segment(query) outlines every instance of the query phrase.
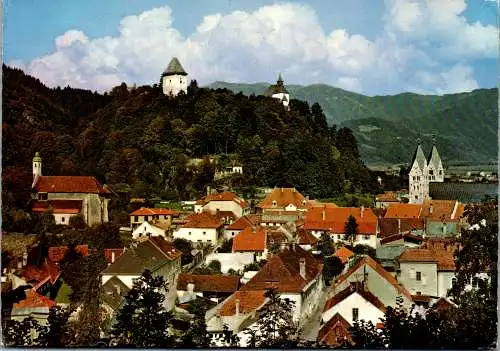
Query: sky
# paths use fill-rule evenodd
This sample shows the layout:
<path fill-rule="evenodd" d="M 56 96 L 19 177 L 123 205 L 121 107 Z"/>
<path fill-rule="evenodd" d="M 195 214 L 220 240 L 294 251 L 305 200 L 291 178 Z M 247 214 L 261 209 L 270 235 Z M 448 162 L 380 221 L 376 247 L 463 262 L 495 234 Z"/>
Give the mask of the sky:
<path fill-rule="evenodd" d="M 372 96 L 410 92 L 425 94 L 447 94 L 497 86 L 499 77 L 498 65 L 498 4 L 495 0 L 239 0 L 4 0 L 4 62 L 38 78 L 48 86 L 68 86 L 105 92 L 122 82 L 132 85 L 156 84 L 172 57 L 177 56 L 191 79 L 196 79 L 200 86 L 217 81 L 246 83 L 275 82 L 278 73 L 282 73 L 285 83 L 306 85 L 321 83 Z"/>

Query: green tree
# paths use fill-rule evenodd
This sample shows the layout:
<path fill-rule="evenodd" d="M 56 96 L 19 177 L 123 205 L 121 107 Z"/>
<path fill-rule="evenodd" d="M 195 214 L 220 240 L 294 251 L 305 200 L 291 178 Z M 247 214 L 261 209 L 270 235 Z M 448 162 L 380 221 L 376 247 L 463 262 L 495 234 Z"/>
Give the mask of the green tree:
<path fill-rule="evenodd" d="M 208 267 L 209 268 L 216 274 L 221 274 L 221 265 L 220 261 L 216 260 L 213 260 L 209 262 Z"/>
<path fill-rule="evenodd" d="M 341 273 L 344 267 L 339 257 L 335 256 L 329 256 L 324 258 L 324 262 L 322 274 L 326 285 L 330 285 L 330 281 Z"/>
<path fill-rule="evenodd" d="M 231 253 L 232 251 L 233 238 L 231 238 L 227 240 L 224 240 L 221 246 L 219 247 L 218 252 L 221 253 Z"/>
<path fill-rule="evenodd" d="M 345 234 L 344 239 L 349 241 L 352 248 L 354 246 L 353 244 L 356 239 L 356 237 L 358 233 L 358 225 L 355 218 L 351 215 L 350 215 L 347 220 L 345 224 Z"/>
<path fill-rule="evenodd" d="M 334 243 L 332 239 L 328 233 L 323 232 L 321 235 L 317 245 L 317 249 L 322 253 L 323 257 L 326 257 L 331 255 L 335 252 L 335 248 Z"/>
<path fill-rule="evenodd" d="M 249 347 L 268 348 L 289 348 L 299 346 L 298 327 L 297 323 L 293 321 L 293 314 L 294 302 L 287 298 L 282 299 L 275 289 L 269 289 L 265 292 L 265 296 L 268 300 L 266 304 L 259 309 L 257 320 L 255 324 L 255 329 L 248 328 L 243 332 L 250 337 L 250 343 Z"/>
<path fill-rule="evenodd" d="M 73 338 L 74 336 L 70 327 L 68 320 L 72 311 L 68 307 L 68 309 L 61 308 L 60 306 L 55 306 L 50 309 L 48 318 L 47 319 L 47 325 L 41 328 L 37 341 L 37 342 L 40 347 L 59 348 L 67 346 L 73 343 Z"/>
<path fill-rule="evenodd" d="M 37 334 L 41 331 L 41 327 L 42 328 L 37 320 L 30 316 L 21 321 L 18 321 L 11 319 L 5 321 L 3 327 L 2 339 L 5 347 L 38 347 L 40 346 L 37 341 Z"/>
<path fill-rule="evenodd" d="M 193 249 L 192 244 L 191 242 L 185 239 L 179 238 L 175 238 L 177 239 L 174 239 L 173 243 L 176 248 L 182 252 L 181 260 L 181 264 L 184 265 L 191 263 L 193 261 L 193 257 L 191 253 Z"/>
<path fill-rule="evenodd" d="M 181 344 L 183 348 L 192 348 L 197 347 L 208 348 L 210 345 L 210 338 L 207 331 L 207 327 L 205 318 L 205 314 L 207 310 L 206 304 L 202 303 L 195 303 L 199 300 L 194 300 L 192 304 L 190 305 L 191 309 L 189 311 L 195 315 L 193 319 L 191 320 L 189 329 L 182 335 L 181 340 Z M 191 307 L 194 303 L 196 306 Z"/>
<path fill-rule="evenodd" d="M 166 311 L 164 304 L 165 297 L 165 293 L 168 288 L 162 276 L 153 276 L 147 269 L 134 283 L 132 288 L 125 297 L 125 304 L 118 312 L 115 323 L 110 333 L 114 343 L 119 347 L 154 348 L 152 347 L 169 348 L 174 346 L 174 338 L 169 330 L 172 317 L 170 312 Z"/>

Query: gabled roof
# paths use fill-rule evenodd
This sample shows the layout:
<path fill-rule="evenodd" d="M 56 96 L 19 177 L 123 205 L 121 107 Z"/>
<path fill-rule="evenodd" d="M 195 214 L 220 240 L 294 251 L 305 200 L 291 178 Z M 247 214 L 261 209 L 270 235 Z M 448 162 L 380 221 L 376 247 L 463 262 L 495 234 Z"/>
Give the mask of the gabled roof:
<path fill-rule="evenodd" d="M 289 205 L 292 204 L 299 209 L 303 209 L 307 208 L 307 202 L 304 196 L 294 188 L 275 188 L 272 192 L 265 197 L 256 207 L 263 209 L 275 209 L 284 208 Z M 275 201 L 276 206 L 272 205 Z"/>
<path fill-rule="evenodd" d="M 107 280 L 106 282 L 102 287 L 102 292 L 101 297 L 104 302 L 109 305 L 112 309 L 116 311 L 124 301 L 124 297 L 130 290 L 120 279 L 114 276 Z"/>
<path fill-rule="evenodd" d="M 39 176 L 33 188 L 38 192 L 57 193 L 86 193 L 107 194 L 111 193 L 99 183 L 95 177 L 89 176 Z"/>
<path fill-rule="evenodd" d="M 242 287 L 242 290 L 265 290 L 272 287 L 276 288 L 280 292 L 290 292 L 301 293 L 304 287 L 308 284 L 320 274 L 324 265 L 319 261 L 309 252 L 304 250 L 298 245 L 293 245 L 280 252 L 272 256 L 268 261 L 250 281 Z M 300 260 L 305 259 L 305 278 L 300 275 Z"/>
<path fill-rule="evenodd" d="M 129 214 L 129 216 L 139 216 L 158 215 L 162 215 L 179 216 L 178 212 L 175 211 L 170 209 L 162 208 L 149 208 L 141 207 L 141 208 Z"/>
<path fill-rule="evenodd" d="M 180 274 L 178 278 L 177 285 L 177 290 L 188 291 L 187 285 L 190 283 L 194 284 L 194 292 L 221 292 L 223 293 L 234 292 L 238 290 L 240 283 L 240 276 L 212 275 Z"/>
<path fill-rule="evenodd" d="M 212 201 L 232 201 L 239 205 L 242 209 L 248 207 L 248 203 L 243 199 L 237 195 L 231 192 L 226 191 L 221 193 L 207 195 L 196 202 L 197 205 L 204 205 Z"/>
<path fill-rule="evenodd" d="M 431 166 L 436 171 L 438 170 L 440 165 L 442 166 L 441 158 L 435 145 L 434 144 L 428 158 L 428 165 Z"/>
<path fill-rule="evenodd" d="M 187 75 L 187 74 L 182 66 L 179 61 L 177 57 L 173 57 L 169 63 L 166 69 L 164 70 L 163 75 L 174 75 L 178 74 L 181 75 Z"/>
<path fill-rule="evenodd" d="M 342 274 L 339 278 L 335 279 L 335 286 L 341 283 L 344 281 L 361 267 L 364 265 L 368 265 L 370 267 L 375 271 L 391 285 L 402 295 L 406 297 L 411 300 L 411 295 L 408 290 L 399 284 L 394 276 L 393 276 L 388 272 L 378 263 L 369 256 L 364 256 L 357 261 L 346 273 Z"/>
<path fill-rule="evenodd" d="M 427 238 L 425 243 L 424 243 L 423 247 L 429 250 L 437 261 L 438 267 L 438 271 L 455 271 L 455 260 L 454 251 L 458 248 L 458 244 L 455 240 L 451 239 L 441 239 Z"/>
<path fill-rule="evenodd" d="M 300 229 L 297 229 L 297 234 L 298 244 L 301 245 L 314 245 L 318 243 L 319 239 L 314 236 L 311 232 L 302 228 L 298 228 Z"/>
<path fill-rule="evenodd" d="M 308 213 L 306 214 L 304 228 L 310 230 L 319 230 L 328 231 L 336 233 L 345 233 L 345 224 L 350 216 L 354 217 L 358 225 L 358 232 L 361 234 L 375 234 L 377 230 L 377 225 L 378 219 L 370 208 L 340 207 L 335 208 L 331 207 L 317 207 L 309 209 Z"/>
<path fill-rule="evenodd" d="M 132 274 L 140 275 L 147 269 L 153 272 L 154 270 L 170 261 L 177 259 L 182 255 L 181 251 L 177 249 L 170 243 L 166 241 L 161 237 L 151 237 L 146 240 L 136 245 L 136 247 L 132 246 L 126 250 L 123 254 L 116 259 L 114 263 L 107 267 L 101 274 L 105 275 Z"/>
<path fill-rule="evenodd" d="M 452 200 L 426 200 L 423 205 L 422 215 L 427 219 L 434 220 L 438 220 L 447 221 L 454 220 L 458 221 L 463 212 L 460 213 L 463 207 L 459 207 L 459 202 Z M 458 211 L 454 211 L 456 206 Z"/>
<path fill-rule="evenodd" d="M 349 259 L 350 258 L 355 254 L 350 250 L 344 246 L 341 247 L 335 251 L 334 255 L 338 257 L 339 257 L 343 264 L 347 263 Z"/>
<path fill-rule="evenodd" d="M 223 216 L 218 213 L 212 214 L 208 212 L 200 212 L 202 213 L 195 214 L 189 217 L 188 218 L 188 222 L 181 227 L 186 228 L 210 228 L 215 229 L 219 228 L 223 226 Z"/>
<path fill-rule="evenodd" d="M 62 247 L 49 247 L 48 250 L 48 259 L 53 262 L 59 262 L 63 260 L 65 255 L 69 251 L 69 247 L 68 246 L 64 246 Z M 77 245 L 75 248 L 76 251 L 84 257 L 88 256 L 89 254 L 88 245 Z"/>
<path fill-rule="evenodd" d="M 236 252 L 249 251 L 256 252 L 263 252 L 266 247 L 266 239 L 267 237 L 265 229 L 260 226 L 255 227 L 251 226 L 247 227 L 233 238 L 232 252 Z"/>
<path fill-rule="evenodd" d="M 432 307 L 438 310 L 443 310 L 455 308 L 457 307 L 457 305 L 450 301 L 448 298 L 444 297 L 440 297 L 437 301 L 432 304 Z"/>
<path fill-rule="evenodd" d="M 414 155 L 412 159 L 411 166 L 412 168 L 415 163 L 416 162 L 421 170 L 423 170 L 427 164 L 427 161 L 423 151 L 421 145 L 419 144 L 416 149 Z"/>
<path fill-rule="evenodd" d="M 20 301 L 16 303 L 14 303 L 12 308 L 13 310 L 18 309 L 48 308 L 49 309 L 57 304 L 48 298 L 40 294 L 33 289 L 30 289 L 26 294 L 26 299 Z"/>
<path fill-rule="evenodd" d="M 329 310 L 336 305 L 344 300 L 352 294 L 357 293 L 361 296 L 367 301 L 384 313 L 387 307 L 373 294 L 366 288 L 362 282 L 352 282 L 347 288 L 341 291 L 327 301 L 323 310 L 324 313 Z"/>
<path fill-rule="evenodd" d="M 237 220 L 227 227 L 227 230 L 242 230 L 249 226 L 255 225 L 251 221 L 247 216 L 242 216 L 244 217 L 241 217 Z"/>
<path fill-rule="evenodd" d="M 399 262 L 406 262 L 429 263 L 437 263 L 437 259 L 434 256 L 431 251 L 427 249 L 418 248 L 412 249 L 414 248 L 407 248 L 402 253 L 399 258 Z"/>
<path fill-rule="evenodd" d="M 332 208 L 340 207 L 333 203 L 326 203 L 320 202 L 316 200 L 306 200 L 307 202 L 307 207 L 308 209 L 316 207 L 334 207 Z"/>
<path fill-rule="evenodd" d="M 38 267 L 34 265 L 28 265 L 22 270 L 21 275 L 27 283 L 34 282 L 35 286 L 43 282 L 48 281 L 52 284 L 54 284 L 60 276 L 61 274 L 58 267 L 50 260 L 47 259 Z"/>
<path fill-rule="evenodd" d="M 234 316 L 236 313 L 236 300 L 240 301 L 239 302 L 239 314 L 247 314 L 252 312 L 256 310 L 262 306 L 266 301 L 265 295 L 265 290 L 256 290 L 242 291 L 240 290 L 231 295 L 223 304 L 220 309 L 218 313 L 221 316 Z"/>
<path fill-rule="evenodd" d="M 384 217 L 385 218 L 420 218 L 422 215 L 423 205 L 419 204 L 397 203 L 399 204 L 390 204 L 388 208 Z"/>
<path fill-rule="evenodd" d="M 351 337 L 349 332 L 350 324 L 337 312 L 327 323 L 322 326 L 318 333 L 317 340 L 318 345 L 335 346 L 341 345 L 344 340 L 351 341 Z"/>
<path fill-rule="evenodd" d="M 54 214 L 77 214 L 81 212 L 82 206 L 82 200 L 49 200 L 47 201 L 34 201 L 32 205 L 32 212 L 44 212 L 51 208 Z"/>

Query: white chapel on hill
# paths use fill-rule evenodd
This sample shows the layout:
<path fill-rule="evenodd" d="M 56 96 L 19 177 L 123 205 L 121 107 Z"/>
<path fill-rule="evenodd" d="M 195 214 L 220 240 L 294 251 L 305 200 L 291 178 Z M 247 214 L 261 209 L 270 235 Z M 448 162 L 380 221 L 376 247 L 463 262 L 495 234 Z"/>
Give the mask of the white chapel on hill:
<path fill-rule="evenodd" d="M 290 97 L 289 93 L 286 88 L 284 84 L 284 82 L 281 73 L 280 73 L 278 77 L 277 83 L 268 87 L 264 93 L 265 96 L 270 97 L 277 99 L 282 103 L 285 108 L 289 109 L 289 105 Z"/>

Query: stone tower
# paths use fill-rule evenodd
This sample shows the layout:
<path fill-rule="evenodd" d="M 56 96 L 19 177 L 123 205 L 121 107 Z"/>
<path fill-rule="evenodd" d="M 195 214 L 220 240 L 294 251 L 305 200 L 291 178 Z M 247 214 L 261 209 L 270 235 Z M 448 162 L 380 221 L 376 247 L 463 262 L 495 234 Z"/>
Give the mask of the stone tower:
<path fill-rule="evenodd" d="M 37 177 L 42 176 L 42 159 L 39 154 L 39 152 L 36 152 L 34 157 L 33 160 L 33 179 L 35 179 Z"/>
<path fill-rule="evenodd" d="M 161 80 L 163 92 L 165 95 L 169 95 L 176 96 L 182 91 L 187 94 L 187 90 L 188 82 L 187 84 L 188 75 L 185 71 L 177 58 L 173 57 L 165 70 L 162 75 Z"/>
<path fill-rule="evenodd" d="M 409 174 L 409 203 L 415 203 L 419 204 L 429 199 L 429 189 L 428 170 L 428 166 L 426 158 L 424 154 L 421 146 L 419 141 L 419 143 L 413 157 L 411 168 Z"/>
<path fill-rule="evenodd" d="M 429 159 L 428 164 L 428 174 L 429 182 L 444 182 L 444 170 L 440 156 L 437 149 L 435 145 L 433 145 L 431 152 L 428 159 Z"/>

